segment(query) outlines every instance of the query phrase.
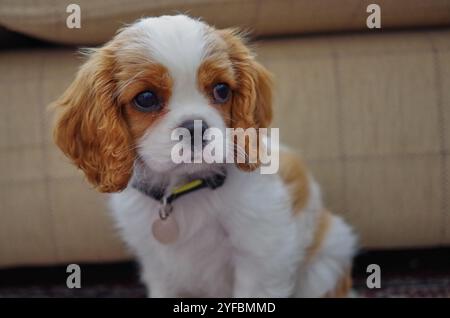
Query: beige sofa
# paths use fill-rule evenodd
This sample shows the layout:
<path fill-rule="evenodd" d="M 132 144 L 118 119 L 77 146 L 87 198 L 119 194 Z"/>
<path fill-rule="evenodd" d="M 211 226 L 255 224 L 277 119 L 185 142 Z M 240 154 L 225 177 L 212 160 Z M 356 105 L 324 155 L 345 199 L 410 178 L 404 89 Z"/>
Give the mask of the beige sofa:
<path fill-rule="evenodd" d="M 323 187 L 326 200 L 331 208 L 345 217 L 358 231 L 362 247 L 375 248 L 431 247 L 450 244 L 450 0 L 376 1 L 381 6 L 382 30 L 368 30 L 365 23 L 367 5 L 373 1 L 345 0 L 341 1 L 209 0 L 132 1 L 116 0 L 106 2 L 79 0 L 82 16 L 82 29 L 65 28 L 66 5 L 74 1 L 23 1 L 3 0 L 0 4 L 0 27 L 64 46 L 12 48 L 14 35 L 3 31 L 3 41 L 0 62 L 0 267 L 23 265 L 124 260 L 129 257 L 113 229 L 105 203 L 106 196 L 93 191 L 83 177 L 53 145 L 50 130 L 52 119 L 46 108 L 69 84 L 82 60 L 76 53 L 77 46 L 96 45 L 108 40 L 118 27 L 139 17 L 179 11 L 202 17 L 218 27 L 237 26 L 251 29 L 258 38 L 256 49 L 260 60 L 276 75 L 275 127 L 280 127 L 282 140 L 301 151 Z"/>

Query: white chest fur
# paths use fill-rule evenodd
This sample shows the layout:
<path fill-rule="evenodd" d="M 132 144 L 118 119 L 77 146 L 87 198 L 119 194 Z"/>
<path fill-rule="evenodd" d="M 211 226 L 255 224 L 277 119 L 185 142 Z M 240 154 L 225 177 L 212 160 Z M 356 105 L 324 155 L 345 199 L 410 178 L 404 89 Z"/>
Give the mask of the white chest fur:
<path fill-rule="evenodd" d="M 112 195 L 111 205 L 116 222 L 125 240 L 137 257 L 142 267 L 142 278 L 145 284 L 149 286 L 151 296 L 161 297 L 183 295 L 206 296 L 269 296 L 290 295 L 295 284 L 295 275 L 303 246 L 310 237 L 305 231 L 305 239 L 299 238 L 298 223 L 294 222 L 288 192 L 277 175 L 261 175 L 257 172 L 244 173 L 232 168 L 228 173 L 226 182 L 221 188 L 214 190 L 204 189 L 185 196 L 174 202 L 174 216 L 179 226 L 179 238 L 175 243 L 168 245 L 161 244 L 152 236 L 151 225 L 158 216 L 159 203 L 134 189 L 128 188 L 122 193 Z"/>
<path fill-rule="evenodd" d="M 224 186 L 213 191 L 206 189 L 191 193 L 174 202 L 174 216 L 179 226 L 179 237 L 175 243 L 166 245 L 160 243 L 152 236 L 151 225 L 158 216 L 159 203 L 131 187 L 121 193 L 112 195 L 111 202 L 114 217 L 124 239 L 136 256 L 141 266 L 142 281 L 148 287 L 150 297 L 192 296 L 215 297 L 286 297 L 291 296 L 320 297 L 335 287 L 338 280 L 350 266 L 355 247 L 355 238 L 350 228 L 339 217 L 333 216 L 328 232 L 314 260 L 304 263 L 304 257 L 313 239 L 318 215 L 323 210 L 319 186 L 310 179 L 310 195 L 306 207 L 295 216 L 291 209 L 291 200 L 288 190 L 277 175 L 260 175 L 257 171 L 247 174 L 230 167 Z"/>

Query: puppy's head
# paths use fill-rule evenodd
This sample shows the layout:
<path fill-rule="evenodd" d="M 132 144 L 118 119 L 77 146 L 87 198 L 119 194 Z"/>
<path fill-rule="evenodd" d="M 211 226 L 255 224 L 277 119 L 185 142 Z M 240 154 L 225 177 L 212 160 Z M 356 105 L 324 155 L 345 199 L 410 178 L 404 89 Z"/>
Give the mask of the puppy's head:
<path fill-rule="evenodd" d="M 217 30 L 197 20 L 180 15 L 143 19 L 119 32 L 115 38 L 101 48 L 94 50 L 79 71 L 74 81 L 66 91 L 55 103 L 60 112 L 54 131 L 55 141 L 62 150 L 86 175 L 88 180 L 101 192 L 116 192 L 125 188 L 132 174 L 134 161 L 138 158 L 154 171 L 164 173 L 185 169 L 172 162 L 171 152 L 174 142 L 171 138 L 171 132 L 178 127 L 190 127 L 193 120 L 202 120 L 205 127 L 215 127 L 224 132 L 226 128 L 260 128 L 269 126 L 272 117 L 270 77 L 267 71 L 257 62 L 238 34 L 232 30 Z M 243 163 L 238 167 L 248 171 L 256 168 L 257 164 Z M 204 164 L 200 164 L 192 169 L 206 169 Z"/>

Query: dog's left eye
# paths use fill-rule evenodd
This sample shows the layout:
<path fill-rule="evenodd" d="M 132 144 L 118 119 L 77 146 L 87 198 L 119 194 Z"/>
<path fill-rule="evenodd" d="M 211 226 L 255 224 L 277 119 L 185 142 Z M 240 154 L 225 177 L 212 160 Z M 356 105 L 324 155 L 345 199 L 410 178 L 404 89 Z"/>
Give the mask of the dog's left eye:
<path fill-rule="evenodd" d="M 161 109 L 161 103 L 158 97 L 154 92 L 150 91 L 146 91 L 139 93 L 134 99 L 134 104 L 137 109 L 143 112 L 147 112 L 156 111 Z"/>
<path fill-rule="evenodd" d="M 223 83 L 218 83 L 220 84 L 216 84 L 213 88 L 213 94 L 214 102 L 221 104 L 226 103 L 229 99 L 231 95 L 231 90 L 229 86 L 227 84 Z"/>

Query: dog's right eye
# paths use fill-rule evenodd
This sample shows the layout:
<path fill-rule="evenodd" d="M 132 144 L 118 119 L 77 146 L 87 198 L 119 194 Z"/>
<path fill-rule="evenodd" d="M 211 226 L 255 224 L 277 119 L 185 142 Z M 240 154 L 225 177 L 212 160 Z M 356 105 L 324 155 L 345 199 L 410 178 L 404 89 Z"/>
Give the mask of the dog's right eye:
<path fill-rule="evenodd" d="M 134 99 L 134 104 L 136 108 L 140 111 L 144 112 L 148 112 L 157 111 L 161 109 L 161 103 L 158 97 L 154 92 L 150 91 L 146 91 L 139 93 Z"/>

